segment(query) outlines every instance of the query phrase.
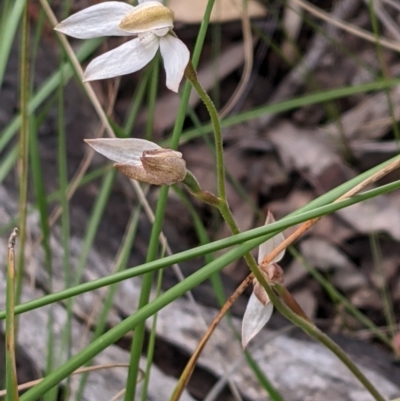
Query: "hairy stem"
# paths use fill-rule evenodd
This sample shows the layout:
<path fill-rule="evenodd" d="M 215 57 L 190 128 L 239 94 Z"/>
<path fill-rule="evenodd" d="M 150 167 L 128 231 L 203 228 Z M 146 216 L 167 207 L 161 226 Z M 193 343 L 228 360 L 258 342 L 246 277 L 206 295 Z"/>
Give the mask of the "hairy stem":
<path fill-rule="evenodd" d="M 285 304 L 266 281 L 261 273 L 257 264 L 250 253 L 245 253 L 244 258 L 253 275 L 265 289 L 271 301 L 279 312 L 286 318 L 294 324 L 299 327 L 311 337 L 317 340 L 334 353 L 348 368 L 377 401 L 385 401 L 384 397 L 382 396 L 348 356 L 337 344 L 322 332 L 310 321 L 303 316 L 296 313 Z M 194 88 L 205 105 L 210 116 L 213 128 L 216 154 L 218 189 L 218 197 L 220 201 L 215 205 L 219 210 L 224 220 L 234 235 L 240 233 L 239 229 L 230 210 L 226 196 L 225 183 L 225 174 L 222 133 L 218 113 L 214 104 L 199 82 L 193 66 L 190 61 L 185 71 L 185 75 L 192 84 Z M 194 360 L 191 360 L 189 369 L 185 369 L 184 373 L 172 397 L 173 400 L 178 400 L 183 389 L 190 377 L 194 367 Z M 197 359 L 201 351 L 216 325 L 214 326 L 203 339 L 195 353 L 193 359 Z M 303 224 L 306 229 L 320 219 L 315 219 Z M 270 253 L 263 262 L 269 262 L 274 257 Z M 391 168 L 398 168 L 399 162 L 397 161 Z M 379 176 L 385 175 L 388 171 L 381 171 Z M 357 187 L 352 192 L 356 193 L 361 189 Z M 278 249 L 274 249 L 273 255 L 279 253 Z M 353 195 L 353 193 L 346 193 L 347 197 Z M 243 289 L 247 286 L 250 281 L 249 279 Z M 282 248 L 285 244 L 281 244 L 278 248 Z"/>

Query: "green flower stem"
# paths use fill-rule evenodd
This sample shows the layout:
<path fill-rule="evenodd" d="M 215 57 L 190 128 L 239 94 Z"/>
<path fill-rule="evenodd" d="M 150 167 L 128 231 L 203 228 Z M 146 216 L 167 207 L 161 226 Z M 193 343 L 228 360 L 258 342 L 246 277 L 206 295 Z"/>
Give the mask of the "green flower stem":
<path fill-rule="evenodd" d="M 224 220 L 227 224 L 234 235 L 239 234 L 240 231 L 229 208 L 228 202 L 226 197 L 225 180 L 224 154 L 222 132 L 218 113 L 213 102 L 198 80 L 197 74 L 191 62 L 186 66 L 185 75 L 186 77 L 191 83 L 206 107 L 212 123 L 214 134 L 215 147 L 217 170 L 218 192 L 218 197 L 220 201 L 216 206 L 219 210 Z M 252 255 L 250 253 L 243 255 L 246 261 L 251 270 L 258 270 L 258 267 Z"/>
<path fill-rule="evenodd" d="M 334 353 L 348 368 L 377 401 L 386 401 L 372 384 L 339 346 L 323 333 L 313 324 L 294 312 L 282 302 L 260 272 L 258 266 L 253 257 L 249 252 L 244 255 L 245 261 L 255 277 L 263 286 L 273 304 L 281 314 L 294 324 L 300 328 L 311 337 L 320 342 Z M 185 75 L 192 84 L 208 110 L 213 128 L 216 152 L 218 187 L 218 194 L 221 202 L 217 206 L 223 218 L 234 235 L 239 234 L 240 231 L 229 208 L 226 197 L 225 184 L 225 174 L 223 154 L 223 143 L 220 123 L 217 111 L 211 99 L 202 87 L 198 80 L 197 75 L 191 63 L 190 62 L 185 71 Z"/>
<path fill-rule="evenodd" d="M 218 197 L 225 203 L 227 203 L 225 184 L 225 174 L 223 150 L 223 141 L 220 123 L 217 111 L 211 99 L 198 80 L 197 75 L 192 63 L 190 61 L 186 68 L 185 73 L 186 78 L 190 81 L 194 88 L 205 105 L 210 116 L 213 127 L 216 152 L 217 175 L 218 185 Z"/>
<path fill-rule="evenodd" d="M 206 107 L 210 117 L 213 126 L 215 147 L 217 170 L 217 180 L 219 204 L 216 206 L 220 212 L 224 220 L 229 227 L 233 235 L 238 235 L 240 231 L 236 223 L 230 210 L 226 196 L 225 182 L 224 154 L 222 132 L 218 113 L 213 102 L 198 80 L 197 73 L 190 61 L 184 73 L 186 77 L 191 83 Z M 258 272 L 258 266 L 252 255 L 248 252 L 244 256 L 245 261 L 253 273 Z"/>

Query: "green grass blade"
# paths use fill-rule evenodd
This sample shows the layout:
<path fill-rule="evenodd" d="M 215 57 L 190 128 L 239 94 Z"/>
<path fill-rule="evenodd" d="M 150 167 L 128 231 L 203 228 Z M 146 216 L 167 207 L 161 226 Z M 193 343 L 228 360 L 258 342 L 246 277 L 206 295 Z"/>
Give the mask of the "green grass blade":
<path fill-rule="evenodd" d="M 11 50 L 12 44 L 16 35 L 19 23 L 23 13 L 26 2 L 26 0 L 15 0 L 12 8 L 9 12 L 7 16 L 5 15 L 3 20 L 4 24 L 1 31 L 2 35 L 0 51 L 0 90 L 2 85 L 4 78 L 5 71 L 7 63 Z M 2 10 L 6 14 L 7 10 Z"/>
<path fill-rule="evenodd" d="M 22 396 L 20 401 L 32 401 L 36 400 L 71 374 L 75 370 L 126 334 L 128 332 L 167 305 L 207 279 L 213 274 L 239 258 L 245 253 L 257 247 L 261 243 L 265 241 L 267 237 L 262 237 L 247 242 L 236 247 L 196 272 L 169 290 L 162 294 L 152 302 L 144 306 L 135 313 L 113 328 L 96 340 L 92 342 L 83 350 L 69 360 L 61 367 L 57 369 L 48 376 L 41 382 Z"/>
<path fill-rule="evenodd" d="M 262 236 L 267 239 L 290 227 L 308 220 L 326 215 L 338 210 L 400 188 L 400 180 L 396 182 L 374 189 L 348 199 L 312 209 L 305 207 L 298 211 L 298 213 L 293 213 L 283 218 L 277 222 L 250 230 L 236 235 L 185 251 L 148 263 L 138 266 L 133 267 L 125 271 L 86 283 L 74 287 L 54 294 L 50 294 L 39 299 L 16 306 L 15 313 L 20 314 L 71 297 L 106 286 L 162 268 L 213 252 L 239 244 L 243 242 L 252 240 Z M 5 319 L 5 311 L 0 311 L 0 319 Z"/>

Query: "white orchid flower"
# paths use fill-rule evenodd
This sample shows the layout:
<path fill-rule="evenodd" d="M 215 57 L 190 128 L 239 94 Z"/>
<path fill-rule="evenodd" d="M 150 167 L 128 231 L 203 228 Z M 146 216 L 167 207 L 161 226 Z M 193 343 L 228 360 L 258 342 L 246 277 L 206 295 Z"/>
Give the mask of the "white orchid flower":
<path fill-rule="evenodd" d="M 253 280 L 253 291 L 250 297 L 243 317 L 242 326 L 242 345 L 245 349 L 251 339 L 255 337 L 257 334 L 265 325 L 269 320 L 272 315 L 273 310 L 273 306 L 264 288 L 259 284 L 257 280 Z M 281 282 L 283 278 L 283 273 L 277 263 L 283 258 L 285 251 L 283 251 L 277 255 L 267 268 L 266 271 L 261 271 L 266 278 L 268 282 Z M 258 263 L 260 265 L 264 258 L 274 250 L 277 246 L 283 242 L 285 238 L 281 232 L 275 236 L 259 246 Z M 269 212 L 266 219 L 265 225 L 273 223 L 275 221 L 271 213 Z"/>
<path fill-rule="evenodd" d="M 182 153 L 171 149 L 165 149 L 154 143 L 143 139 L 133 138 L 122 139 L 106 138 L 85 140 L 92 148 L 109 159 L 116 162 L 114 166 L 130 178 L 139 181 L 155 185 L 169 185 L 184 180 L 187 173 L 185 160 L 182 157 Z"/>
<path fill-rule="evenodd" d="M 57 25 L 55 30 L 76 38 L 85 39 L 107 36 L 129 36 L 138 35 L 136 38 L 94 59 L 88 66 L 84 75 L 84 81 L 88 81 L 109 78 L 136 72 L 148 64 L 154 57 L 159 47 L 162 56 L 166 73 L 166 85 L 170 90 L 177 92 L 190 56 L 189 51 L 185 44 L 170 32 L 173 27 L 173 12 L 158 1 L 139 0 L 139 5 L 135 7 L 121 1 L 108 1 L 87 8 L 71 16 Z"/>

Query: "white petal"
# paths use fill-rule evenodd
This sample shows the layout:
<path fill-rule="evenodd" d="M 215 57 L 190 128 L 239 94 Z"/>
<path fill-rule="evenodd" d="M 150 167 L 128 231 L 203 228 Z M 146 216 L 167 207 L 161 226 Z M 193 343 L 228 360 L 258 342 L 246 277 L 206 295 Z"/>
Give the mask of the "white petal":
<path fill-rule="evenodd" d="M 242 323 L 242 342 L 243 350 L 247 346 L 250 340 L 261 330 L 271 317 L 273 310 L 273 305 L 270 301 L 265 307 L 252 292 L 248 302 Z"/>
<path fill-rule="evenodd" d="M 70 36 L 81 39 L 86 39 L 104 36 L 131 36 L 132 34 L 121 29 L 118 26 L 124 16 L 128 13 L 133 11 L 136 8 L 124 2 L 116 1 L 109 1 L 89 7 L 69 17 L 57 25 L 54 29 Z"/>
<path fill-rule="evenodd" d="M 190 53 L 185 44 L 177 38 L 169 34 L 163 37 L 160 37 L 160 49 L 163 60 L 166 73 L 166 86 L 171 90 L 178 93 L 179 86 L 184 74 L 185 69 L 189 61 Z"/>
<path fill-rule="evenodd" d="M 284 234 L 279 233 L 264 243 L 259 246 L 258 263 L 260 264 L 263 259 L 269 254 L 279 245 L 285 240 Z M 283 257 L 286 251 L 284 250 L 278 254 L 270 263 L 276 263 L 280 261 Z M 268 212 L 265 224 L 266 225 L 273 223 L 275 221 L 271 212 Z"/>
<path fill-rule="evenodd" d="M 100 138 L 98 139 L 86 139 L 85 141 L 99 153 L 103 155 L 109 159 L 118 163 L 141 164 L 140 158 L 142 155 L 143 151 L 147 150 L 160 149 L 160 146 L 152 142 L 143 139 L 135 138 L 120 139 L 112 138 Z"/>
<path fill-rule="evenodd" d="M 154 57 L 157 51 L 159 43 L 159 40 L 157 36 L 153 34 L 148 34 L 146 37 L 136 38 L 94 59 L 87 67 L 84 76 L 84 81 L 103 79 L 127 74 L 135 72 L 139 70 L 149 63 Z"/>
<path fill-rule="evenodd" d="M 162 3 L 162 0 L 138 0 L 139 5 L 140 4 L 151 1 L 156 1 L 160 3 Z"/>

